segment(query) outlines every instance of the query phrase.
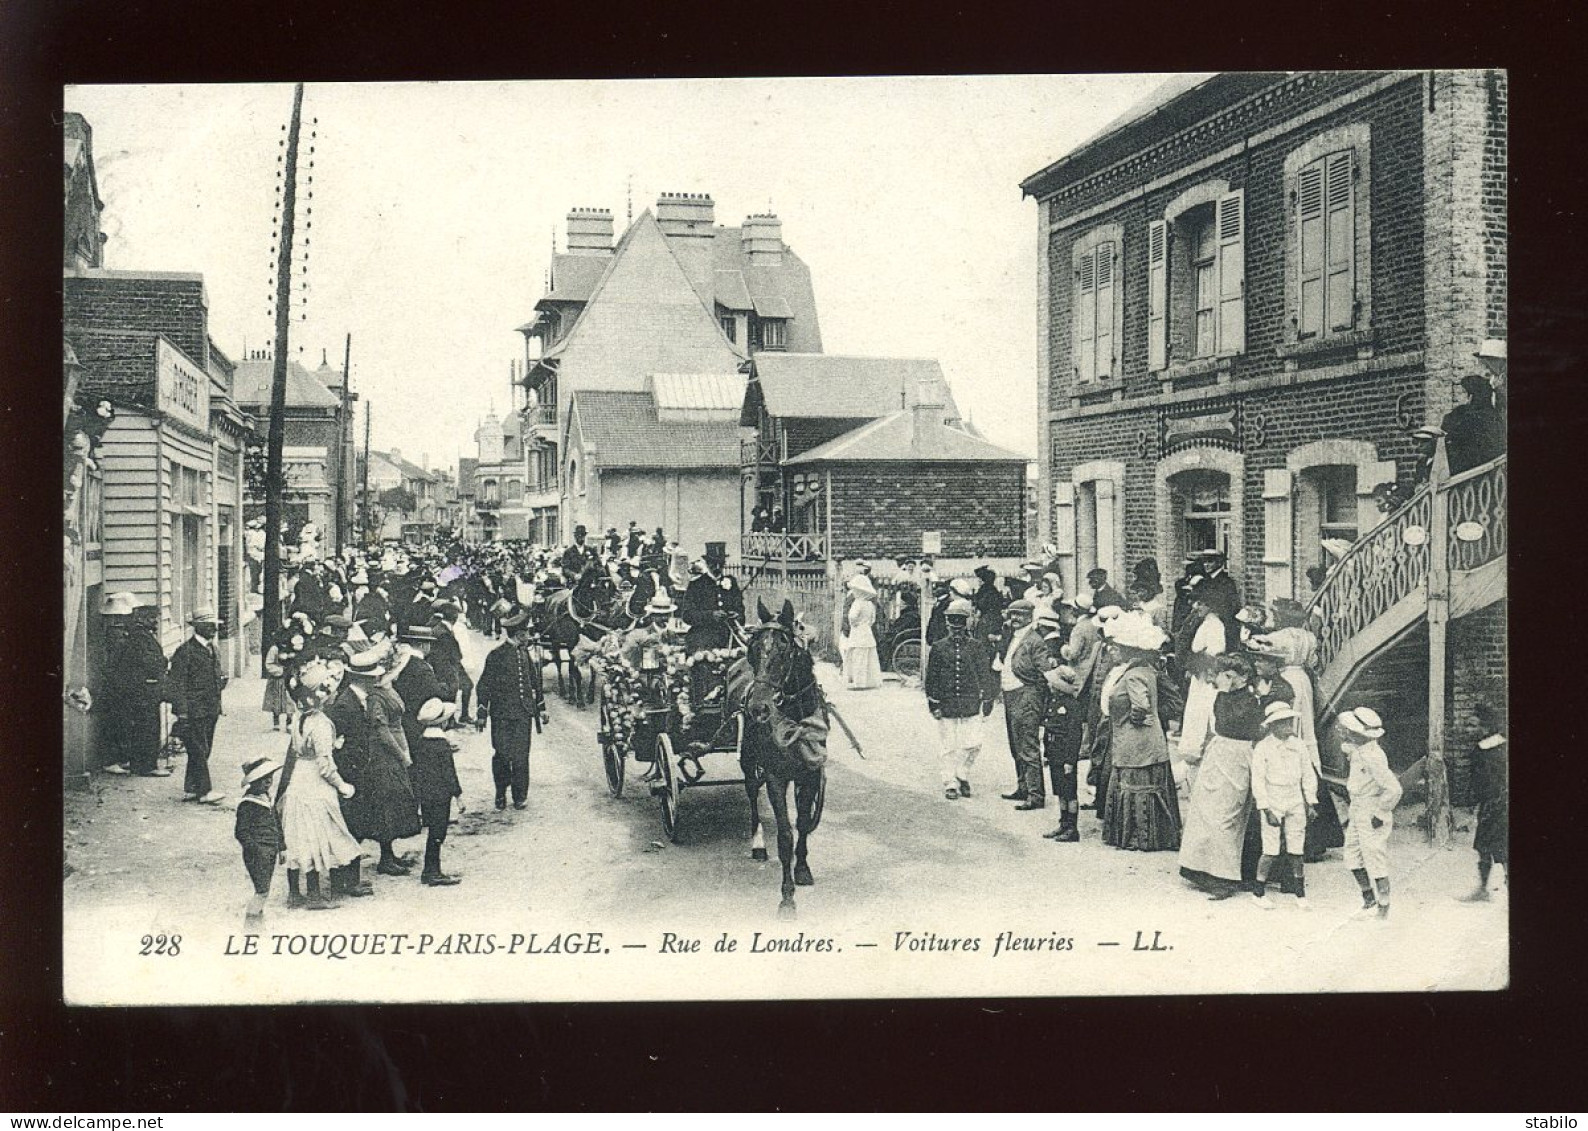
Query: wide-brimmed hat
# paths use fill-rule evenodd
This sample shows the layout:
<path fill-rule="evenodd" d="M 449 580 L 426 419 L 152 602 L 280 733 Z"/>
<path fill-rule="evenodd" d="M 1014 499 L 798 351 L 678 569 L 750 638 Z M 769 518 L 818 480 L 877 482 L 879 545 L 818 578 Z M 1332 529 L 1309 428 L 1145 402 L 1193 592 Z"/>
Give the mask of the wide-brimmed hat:
<path fill-rule="evenodd" d="M 311 659 L 298 670 L 295 678 L 298 687 L 316 690 L 326 690 L 334 683 L 335 677 L 327 664 L 320 659 Z"/>
<path fill-rule="evenodd" d="M 1066 604 L 1081 612 L 1092 612 L 1094 604 L 1094 595 L 1090 590 L 1082 589 L 1064 599 Z"/>
<path fill-rule="evenodd" d="M 1117 605 L 1108 605 L 1096 610 L 1094 618 L 1097 622 L 1105 626 L 1124 615 L 1125 610 Z"/>
<path fill-rule="evenodd" d="M 1122 614 L 1106 626 L 1109 637 L 1115 646 L 1140 650 L 1146 652 L 1158 652 L 1168 640 L 1167 636 L 1146 614 L 1137 611 Z"/>
<path fill-rule="evenodd" d="M 360 650 L 344 649 L 346 656 L 346 669 L 349 674 L 372 677 L 380 675 L 393 655 L 393 648 L 389 642 L 383 641 Z"/>
<path fill-rule="evenodd" d="M 188 619 L 188 625 L 193 626 L 209 625 L 218 627 L 218 620 L 214 610 L 205 609 L 194 612 Z"/>
<path fill-rule="evenodd" d="M 1483 341 L 1473 356 L 1483 359 L 1507 360 L 1507 341 L 1503 339 L 1495 339 L 1491 338 Z"/>
<path fill-rule="evenodd" d="M 677 606 L 666 588 L 659 588 L 647 604 L 644 611 L 646 615 L 671 615 L 677 611 Z"/>
<path fill-rule="evenodd" d="M 1263 725 L 1266 728 L 1288 719 L 1293 720 L 1298 718 L 1297 712 L 1288 704 L 1282 701 L 1276 701 L 1270 703 L 1265 707 Z"/>
<path fill-rule="evenodd" d="M 976 585 L 970 578 L 960 577 L 952 579 L 949 583 L 950 590 L 962 597 L 969 597 L 975 593 Z"/>
<path fill-rule="evenodd" d="M 447 704 L 439 698 L 430 698 L 421 705 L 416 713 L 416 721 L 421 724 L 426 725 L 438 722 L 445 716 Z"/>
<path fill-rule="evenodd" d="M 876 596 L 876 591 L 868 575 L 861 573 L 850 578 L 846 585 L 850 591 L 872 596 Z"/>
<path fill-rule="evenodd" d="M 262 757 L 245 763 L 241 767 L 244 774 L 242 785 L 246 786 L 276 772 L 281 768 L 281 762 L 269 757 Z"/>
<path fill-rule="evenodd" d="M 1337 719 L 1337 723 L 1353 734 L 1370 739 L 1377 739 L 1385 734 L 1382 720 L 1378 713 L 1367 707 L 1360 707 L 1341 713 Z"/>
<path fill-rule="evenodd" d="M 113 615 L 126 616 L 132 614 L 136 605 L 136 596 L 130 592 L 118 592 L 107 595 L 103 600 L 100 611 L 102 615 Z"/>

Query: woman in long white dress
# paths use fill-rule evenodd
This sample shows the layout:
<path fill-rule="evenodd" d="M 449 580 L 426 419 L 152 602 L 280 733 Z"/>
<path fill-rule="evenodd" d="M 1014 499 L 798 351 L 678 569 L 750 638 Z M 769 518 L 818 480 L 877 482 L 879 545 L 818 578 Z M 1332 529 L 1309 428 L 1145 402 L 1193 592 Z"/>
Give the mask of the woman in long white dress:
<path fill-rule="evenodd" d="M 331 907 L 320 886 L 336 869 L 360 860 L 363 849 L 347 830 L 338 799 L 353 796 L 355 789 L 340 776 L 333 757 L 336 738 L 334 725 L 321 709 L 336 686 L 328 666 L 316 660 L 305 666 L 292 680 L 292 692 L 302 712 L 292 725 L 288 768 L 276 803 L 280 814 L 289 884 L 289 905 L 317 911 Z M 302 895 L 299 890 L 300 875 L 304 884 Z"/>
<path fill-rule="evenodd" d="M 859 573 L 848 582 L 847 587 L 853 595 L 847 614 L 848 629 L 843 654 L 843 666 L 847 686 L 852 689 L 871 689 L 881 685 L 881 674 L 874 628 L 876 620 L 876 592 L 868 576 Z"/>
<path fill-rule="evenodd" d="M 1224 622 L 1196 592 L 1202 587 L 1193 581 L 1193 614 L 1202 617 L 1191 641 L 1191 654 L 1182 664 L 1192 677 L 1187 695 L 1178 747 L 1179 760 L 1194 766 L 1201 760 L 1202 752 L 1213 732 L 1213 704 L 1217 694 L 1213 679 L 1213 658 L 1224 652 L 1226 639 Z"/>

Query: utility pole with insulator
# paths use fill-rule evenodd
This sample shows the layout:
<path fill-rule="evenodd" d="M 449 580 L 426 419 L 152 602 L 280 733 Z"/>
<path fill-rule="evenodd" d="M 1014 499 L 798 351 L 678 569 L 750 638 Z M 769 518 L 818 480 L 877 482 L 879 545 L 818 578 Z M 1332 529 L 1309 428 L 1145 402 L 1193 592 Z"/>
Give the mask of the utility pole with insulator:
<path fill-rule="evenodd" d="M 265 662 L 280 626 L 280 564 L 284 477 L 283 470 L 284 415 L 289 344 L 290 296 L 297 164 L 303 92 L 303 83 L 294 84 L 293 108 L 285 142 L 284 180 L 275 298 L 275 347 L 268 433 L 265 514 L 266 533 L 261 648 L 261 675 L 265 675 Z"/>
<path fill-rule="evenodd" d="M 365 412 L 364 457 L 362 467 L 361 496 L 362 500 L 362 512 L 360 520 L 360 531 L 361 543 L 368 546 L 370 542 L 369 533 L 369 482 L 371 417 L 372 407 L 369 401 L 365 401 Z"/>

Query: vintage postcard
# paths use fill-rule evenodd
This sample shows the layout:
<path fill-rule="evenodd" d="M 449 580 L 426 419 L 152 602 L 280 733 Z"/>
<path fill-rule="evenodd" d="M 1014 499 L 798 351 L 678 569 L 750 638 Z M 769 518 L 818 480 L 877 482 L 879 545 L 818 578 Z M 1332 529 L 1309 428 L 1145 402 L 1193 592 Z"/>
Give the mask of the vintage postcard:
<path fill-rule="evenodd" d="M 71 87 L 64 90 L 63 411 L 65 554 L 64 995 L 74 1005 L 756 999 L 1492 990 L 1507 987 L 1507 76 L 1502 70 Z"/>

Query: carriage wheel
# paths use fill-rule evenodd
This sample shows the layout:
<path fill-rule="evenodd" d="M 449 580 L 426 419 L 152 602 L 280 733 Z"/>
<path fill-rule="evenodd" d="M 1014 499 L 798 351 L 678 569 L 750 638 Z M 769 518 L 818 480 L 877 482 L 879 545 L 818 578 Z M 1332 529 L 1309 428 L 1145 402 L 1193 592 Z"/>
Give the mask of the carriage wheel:
<path fill-rule="evenodd" d="M 891 663 L 894 672 L 906 678 L 921 675 L 921 645 L 919 639 L 912 638 L 898 643 L 894 650 Z"/>
<path fill-rule="evenodd" d="M 819 827 L 824 809 L 827 780 L 824 768 L 820 773 L 815 801 L 813 806 L 811 832 Z"/>
<path fill-rule="evenodd" d="M 611 732 L 608 708 L 603 695 L 599 699 L 602 754 L 610 797 L 615 799 L 621 798 L 625 782 L 626 766 L 626 751 L 615 740 Z"/>
<path fill-rule="evenodd" d="M 670 842 L 678 843 L 680 834 L 679 817 L 680 786 L 676 767 L 674 763 L 674 751 L 671 739 L 665 732 L 658 736 L 656 743 L 656 756 L 661 775 L 661 781 L 658 787 L 661 803 L 662 827 Z"/>

